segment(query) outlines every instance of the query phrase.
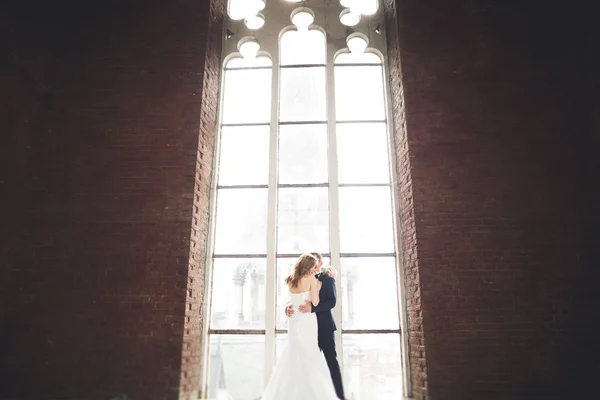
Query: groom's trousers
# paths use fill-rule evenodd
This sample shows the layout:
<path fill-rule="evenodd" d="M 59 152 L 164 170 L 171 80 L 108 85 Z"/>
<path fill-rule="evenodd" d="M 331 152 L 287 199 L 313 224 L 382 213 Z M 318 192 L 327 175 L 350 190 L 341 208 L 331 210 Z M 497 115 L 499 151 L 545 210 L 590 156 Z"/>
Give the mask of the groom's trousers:
<path fill-rule="evenodd" d="M 340 367 L 337 358 L 337 354 L 335 344 L 335 331 L 330 332 L 319 332 L 318 337 L 318 343 L 319 347 L 323 353 L 330 371 L 331 376 L 338 398 L 344 399 L 344 395 Z"/>

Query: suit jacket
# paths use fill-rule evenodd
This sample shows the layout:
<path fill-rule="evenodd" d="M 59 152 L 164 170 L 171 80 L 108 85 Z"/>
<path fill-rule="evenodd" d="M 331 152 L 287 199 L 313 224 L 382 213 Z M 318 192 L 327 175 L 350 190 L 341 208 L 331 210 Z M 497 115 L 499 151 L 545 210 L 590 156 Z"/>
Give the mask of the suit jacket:
<path fill-rule="evenodd" d="M 319 293 L 320 302 L 316 307 L 312 305 L 312 312 L 315 312 L 318 322 L 318 328 L 319 334 L 324 333 L 329 333 L 335 331 L 337 328 L 331 310 L 336 306 L 336 293 L 335 280 L 327 274 L 320 273 L 316 275 L 316 278 L 322 282 L 322 286 Z"/>

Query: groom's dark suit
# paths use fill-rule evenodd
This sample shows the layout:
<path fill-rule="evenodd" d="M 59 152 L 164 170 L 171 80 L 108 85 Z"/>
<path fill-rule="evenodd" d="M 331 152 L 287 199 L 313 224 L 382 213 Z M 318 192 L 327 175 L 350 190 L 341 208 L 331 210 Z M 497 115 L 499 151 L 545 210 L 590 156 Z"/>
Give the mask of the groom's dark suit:
<path fill-rule="evenodd" d="M 336 304 L 336 295 L 335 280 L 327 274 L 320 273 L 315 277 L 323 283 L 319 293 L 319 303 L 316 307 L 312 305 L 312 312 L 316 313 L 318 324 L 318 344 L 326 359 L 335 388 L 337 396 L 341 399 L 344 399 L 344 395 L 340 369 L 336 353 L 334 333 L 337 328 L 331 310 Z"/>

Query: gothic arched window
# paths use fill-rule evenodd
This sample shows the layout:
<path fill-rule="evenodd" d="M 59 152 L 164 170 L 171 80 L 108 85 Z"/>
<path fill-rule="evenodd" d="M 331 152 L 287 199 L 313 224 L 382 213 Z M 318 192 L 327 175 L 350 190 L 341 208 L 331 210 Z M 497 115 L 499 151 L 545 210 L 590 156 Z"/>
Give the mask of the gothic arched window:
<path fill-rule="evenodd" d="M 214 183 L 211 243 L 208 269 L 206 362 L 203 375 L 206 397 L 246 400 L 258 398 L 287 339 L 286 287 L 283 281 L 296 257 L 305 252 L 320 251 L 338 272 L 337 284 L 338 302 L 333 312 L 337 322 L 336 343 L 348 399 L 402 398 L 406 393 L 404 341 L 401 328 L 404 315 L 400 282 L 392 187 L 394 183 L 385 42 L 378 0 L 307 1 L 263 0 L 229 0 L 228 36 L 224 40 L 224 64 L 217 161 Z"/>

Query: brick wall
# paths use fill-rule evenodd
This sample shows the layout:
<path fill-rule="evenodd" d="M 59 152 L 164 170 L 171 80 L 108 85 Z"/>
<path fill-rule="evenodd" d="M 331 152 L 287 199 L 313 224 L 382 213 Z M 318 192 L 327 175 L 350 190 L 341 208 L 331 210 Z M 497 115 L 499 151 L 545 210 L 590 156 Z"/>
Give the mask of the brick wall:
<path fill-rule="evenodd" d="M 203 347 L 206 343 L 203 334 L 205 311 L 205 282 L 206 248 L 209 232 L 210 200 L 212 177 L 212 171 L 215 153 L 215 140 L 218 128 L 218 103 L 220 98 L 221 56 L 223 20 L 226 16 L 226 0 L 212 0 L 205 57 L 199 137 L 196 167 L 196 177 L 193 198 L 193 214 L 191 232 L 191 243 L 189 260 L 188 293 L 184 326 L 183 353 L 180 386 L 180 399 L 192 400 L 203 397 L 201 385 L 202 379 L 201 374 L 204 366 Z"/>
<path fill-rule="evenodd" d="M 448 399 L 497 399 L 564 398 L 591 393 L 590 386 L 598 372 L 593 330 L 598 314 L 598 298 L 591 295 L 597 277 L 592 250 L 598 239 L 597 183 L 600 173 L 594 152 L 598 142 L 598 102 L 590 94 L 598 79 L 592 76 L 592 33 L 583 9 L 567 10 L 547 4 L 541 7 L 510 2 L 477 1 L 397 0 L 397 34 L 391 14 L 388 21 L 392 89 L 396 114 L 399 191 L 408 307 L 412 378 L 415 398 Z M 386 5 L 393 15 L 394 4 Z"/>
<path fill-rule="evenodd" d="M 181 386 L 187 391 L 195 389 L 180 378 L 197 377 L 185 361 L 199 352 L 182 339 L 191 335 L 186 316 L 192 213 L 206 219 L 199 198 L 205 199 L 212 154 L 212 109 L 204 114 L 202 133 L 199 137 L 202 98 L 215 99 L 218 86 L 203 81 L 210 2 L 198 1 L 108 1 L 98 2 L 8 2 L 2 5 L 0 24 L 3 61 L 0 65 L 2 88 L 2 134 L 0 183 L 2 208 L 0 298 L 0 398 L 39 399 L 58 398 L 109 399 L 122 392 L 132 399 L 177 399 Z M 197 171 L 196 158 L 206 158 Z"/>
<path fill-rule="evenodd" d="M 0 149 L 0 207 L 3 227 L 0 231 L 0 398 L 38 399 L 42 398 L 109 399 L 121 392 L 131 399 L 193 398 L 198 389 L 204 254 L 208 220 L 207 199 L 214 144 L 222 1 L 214 1 L 211 15 L 207 1 L 171 1 L 8 3 L 0 11 L 1 47 L 7 61 L 0 64 L 2 145 Z M 591 56 L 595 52 L 585 19 L 579 16 L 572 25 L 562 9 L 523 7 L 514 2 L 418 0 L 388 0 L 388 26 L 398 161 L 399 210 L 408 310 L 412 383 L 416 399 L 512 399 L 585 395 L 599 369 L 592 363 L 598 347 L 591 335 L 599 300 L 591 295 L 596 276 L 590 270 L 598 227 L 598 138 L 586 134 L 599 125 Z"/>
<path fill-rule="evenodd" d="M 418 252 L 412 183 L 412 174 L 406 123 L 406 114 L 402 78 L 401 58 L 397 23 L 399 11 L 394 0 L 386 0 L 384 3 L 390 77 L 389 81 L 395 131 L 394 137 L 396 160 L 396 172 L 397 180 L 395 186 L 397 192 L 395 209 L 398 222 L 398 236 L 403 268 L 402 274 L 406 304 L 406 322 L 404 335 L 408 335 L 410 390 L 413 396 L 420 399 L 427 395 L 427 372 L 425 339 L 423 329 L 423 312 L 421 295 Z"/>

